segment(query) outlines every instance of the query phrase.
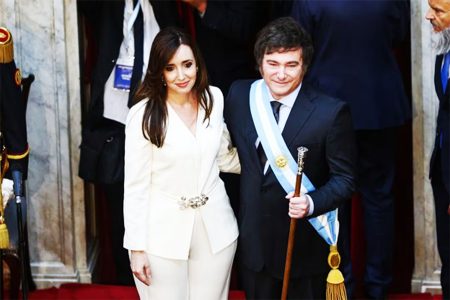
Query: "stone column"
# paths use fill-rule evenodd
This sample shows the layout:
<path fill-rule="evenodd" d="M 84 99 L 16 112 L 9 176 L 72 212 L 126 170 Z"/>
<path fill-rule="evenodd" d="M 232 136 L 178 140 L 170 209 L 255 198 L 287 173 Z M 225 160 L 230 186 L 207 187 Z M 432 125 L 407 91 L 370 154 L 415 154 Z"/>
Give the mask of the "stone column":
<path fill-rule="evenodd" d="M 413 158 L 414 210 L 414 233 L 415 244 L 414 248 L 415 264 L 412 281 L 412 292 L 437 292 L 440 288 L 439 276 L 440 262 L 436 245 L 436 237 L 434 207 L 432 191 L 428 177 L 430 157 L 435 137 L 435 127 L 438 105 L 438 101 L 434 87 L 434 66 L 435 56 L 431 47 L 431 34 L 432 30 L 429 22 L 425 20 L 425 15 L 428 9 L 428 1 L 418 0 L 411 0 L 411 40 L 413 113 Z"/>
<path fill-rule="evenodd" d="M 78 35 L 76 0 L 31 1 L 27 0 L 1 0 L 0 5 L 0 26 L 6 26 L 12 33 L 14 41 L 16 62 L 25 77 L 32 72 L 36 79 L 32 85 L 27 108 L 27 129 L 30 148 L 29 178 L 27 182 L 28 220 L 29 241 L 33 276 L 38 287 L 52 286 L 64 282 L 91 282 L 91 274 L 87 267 L 86 254 L 85 219 L 83 183 L 77 176 L 79 153 L 78 146 L 80 142 L 80 87 Z"/>

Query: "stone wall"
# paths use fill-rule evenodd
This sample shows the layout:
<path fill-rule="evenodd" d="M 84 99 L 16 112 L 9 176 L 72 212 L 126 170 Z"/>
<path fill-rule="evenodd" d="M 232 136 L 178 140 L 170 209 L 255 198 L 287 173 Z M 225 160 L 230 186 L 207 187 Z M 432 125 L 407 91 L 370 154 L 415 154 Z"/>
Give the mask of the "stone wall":
<path fill-rule="evenodd" d="M 27 183 L 29 241 L 33 276 L 39 287 L 57 285 L 62 282 L 90 282 L 90 274 L 87 269 L 86 254 L 85 223 L 83 183 L 76 175 L 79 156 L 78 146 L 80 142 L 80 92 L 77 13 L 75 0 L 32 1 L 28 0 L 1 0 L 0 5 L 0 26 L 6 26 L 12 33 L 14 39 L 16 63 L 25 77 L 32 72 L 36 79 L 32 85 L 27 108 L 27 121 L 28 139 L 30 147 L 29 179 Z"/>
<path fill-rule="evenodd" d="M 436 246 L 436 236 L 433 195 L 428 177 L 430 157 L 435 135 L 435 122 L 437 114 L 438 102 L 434 87 L 434 64 L 435 58 L 431 46 L 431 35 L 432 29 L 429 22 L 425 20 L 425 15 L 428 9 L 428 1 L 412 0 L 411 5 L 411 58 L 413 106 L 413 174 L 414 196 L 414 241 L 415 265 L 412 282 L 412 292 L 434 292 L 440 289 L 439 275 L 440 262 Z"/>

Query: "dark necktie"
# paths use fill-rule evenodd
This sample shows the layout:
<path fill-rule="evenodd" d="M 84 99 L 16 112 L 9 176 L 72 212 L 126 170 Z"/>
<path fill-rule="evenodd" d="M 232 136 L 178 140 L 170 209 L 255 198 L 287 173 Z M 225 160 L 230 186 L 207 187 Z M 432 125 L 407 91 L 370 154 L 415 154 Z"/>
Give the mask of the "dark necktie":
<path fill-rule="evenodd" d="M 444 62 L 441 71 L 441 79 L 443 91 L 444 95 L 445 94 L 448 78 L 449 74 L 450 58 L 450 52 L 444 55 Z"/>
<path fill-rule="evenodd" d="M 141 8 L 134 23 L 133 27 L 135 55 L 133 68 L 130 86 L 129 98 L 128 103 L 128 107 L 131 107 L 133 103 L 133 97 L 135 93 L 139 83 L 142 77 L 143 67 L 143 50 L 144 30 L 144 26 L 142 8 Z M 133 2 L 135 7 L 138 1 Z"/>
<path fill-rule="evenodd" d="M 272 112 L 273 112 L 277 124 L 278 124 L 279 118 L 279 113 L 282 103 L 278 101 L 271 101 Z M 260 142 L 257 148 L 257 150 L 261 165 L 263 169 L 267 161 L 267 157 L 266 156 L 263 148 L 261 142 Z"/>

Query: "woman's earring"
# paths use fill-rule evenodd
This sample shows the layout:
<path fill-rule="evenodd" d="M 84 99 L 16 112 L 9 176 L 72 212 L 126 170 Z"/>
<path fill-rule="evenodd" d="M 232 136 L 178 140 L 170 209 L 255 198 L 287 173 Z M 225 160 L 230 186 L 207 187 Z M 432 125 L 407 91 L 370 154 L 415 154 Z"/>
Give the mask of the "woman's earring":
<path fill-rule="evenodd" d="M 196 69 L 197 74 L 199 70 L 197 66 Z"/>
<path fill-rule="evenodd" d="M 163 77 L 161 77 L 161 80 L 163 84 L 163 86 L 166 86 L 166 82 L 165 82 Z"/>

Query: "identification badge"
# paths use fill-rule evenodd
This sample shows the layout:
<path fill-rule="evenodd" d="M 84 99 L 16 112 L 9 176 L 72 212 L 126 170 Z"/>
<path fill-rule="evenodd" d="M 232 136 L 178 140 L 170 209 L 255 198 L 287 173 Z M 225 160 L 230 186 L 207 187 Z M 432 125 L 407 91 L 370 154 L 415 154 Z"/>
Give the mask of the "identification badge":
<path fill-rule="evenodd" d="M 117 89 L 129 91 L 130 89 L 133 66 L 126 65 L 120 64 L 116 64 L 115 68 L 114 79 L 114 88 Z"/>

